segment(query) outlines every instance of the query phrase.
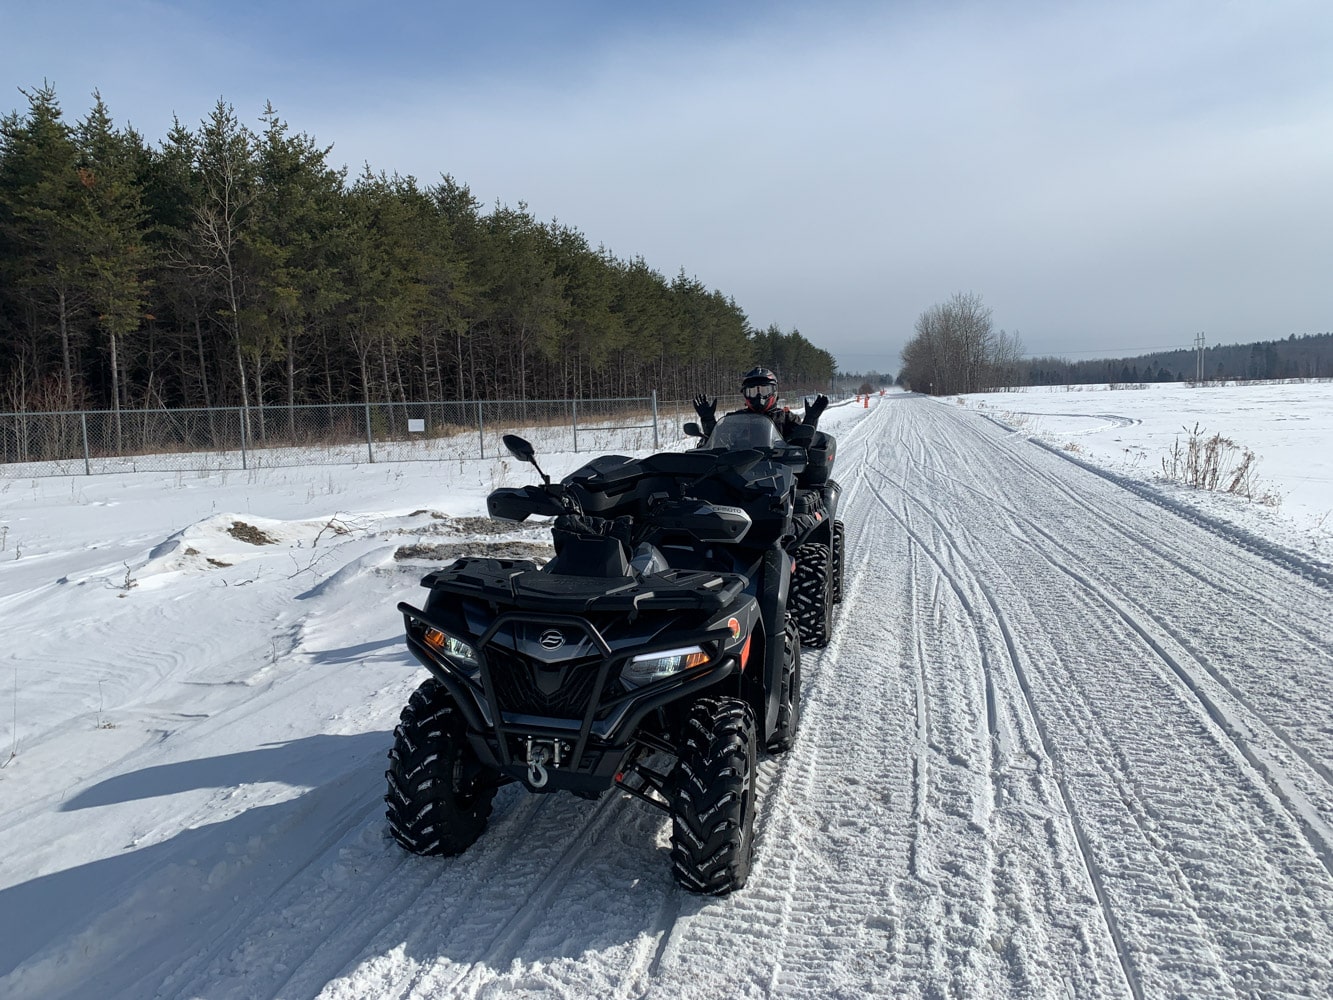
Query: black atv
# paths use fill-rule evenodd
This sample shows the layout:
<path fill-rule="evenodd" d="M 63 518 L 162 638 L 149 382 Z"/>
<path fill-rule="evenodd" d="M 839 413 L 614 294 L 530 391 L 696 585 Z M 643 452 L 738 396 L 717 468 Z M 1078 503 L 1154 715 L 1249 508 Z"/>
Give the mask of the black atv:
<path fill-rule="evenodd" d="M 672 816 L 671 853 L 676 881 L 691 891 L 721 895 L 746 885 L 752 858 L 756 755 L 760 745 L 775 753 L 789 749 L 799 726 L 801 646 L 798 629 L 787 612 L 798 475 L 807 464 L 804 449 L 783 444 L 660 454 L 641 459 L 601 456 L 555 485 L 541 471 L 527 442 L 506 435 L 511 454 L 536 466 L 544 484 L 495 490 L 487 499 L 492 517 L 554 516 L 555 557 L 540 569 L 530 560 L 463 559 L 422 579 L 429 593 L 423 610 L 403 602 L 408 647 L 432 675 L 413 695 L 396 729 L 385 795 L 390 832 L 404 848 L 422 855 L 454 855 L 466 849 L 483 832 L 497 787 L 517 780 L 534 792 L 568 791 L 591 798 L 618 787 Z"/>
<path fill-rule="evenodd" d="M 783 443 L 799 446 L 806 452 L 806 466 L 797 476 L 797 491 L 794 502 L 793 534 L 785 545 L 796 561 L 790 604 L 804 646 L 823 649 L 831 638 L 833 606 L 841 602 L 844 571 L 845 528 L 836 516 L 841 487 L 831 476 L 837 441 L 831 435 L 803 425 L 793 428 L 788 442 L 784 442 L 772 421 L 761 415 L 740 411 L 722 416 L 710 434 L 705 436 L 696 422 L 685 423 L 686 433 L 700 438 L 699 450 L 724 450 L 760 446 L 775 447 Z"/>

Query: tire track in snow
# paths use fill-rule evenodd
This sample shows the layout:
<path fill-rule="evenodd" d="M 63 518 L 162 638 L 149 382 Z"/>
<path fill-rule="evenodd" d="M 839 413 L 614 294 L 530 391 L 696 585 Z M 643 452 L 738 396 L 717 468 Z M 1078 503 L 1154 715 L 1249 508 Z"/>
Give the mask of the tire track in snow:
<path fill-rule="evenodd" d="M 905 412 L 897 439 L 882 442 L 878 458 L 870 463 L 884 489 L 895 489 L 903 495 L 901 512 L 877 489 L 877 501 L 904 527 L 937 570 L 932 604 L 939 604 L 939 587 L 955 595 L 972 633 L 955 644 L 975 651 L 976 663 L 959 664 L 959 671 L 981 669 L 986 707 L 986 731 L 990 744 L 992 806 L 986 834 L 996 859 L 985 892 L 997 905 L 1015 912 L 1015 918 L 1001 924 L 1011 936 L 1003 951 L 1014 967 L 1014 989 L 1023 994 L 1037 983 L 1061 979 L 1071 995 L 1127 995 L 1125 971 L 1117 965 L 1104 917 L 1088 924 L 1074 913 L 1096 903 L 1086 858 L 1080 856 L 1077 839 L 1058 835 L 1054 820 L 1068 813 L 1049 784 L 1049 756 L 1023 732 L 1031 730 L 1007 693 L 1013 686 L 995 665 L 1013 660 L 1013 649 L 1008 645 L 992 647 L 978 601 L 967 593 L 982 584 L 972 569 L 976 557 L 958 543 L 936 511 L 917 496 L 914 488 L 928 488 L 926 477 L 941 460 L 967 465 L 975 456 L 960 449 L 955 438 L 923 435 L 920 423 Z M 925 512 L 940 545 L 929 543 L 912 520 L 913 505 Z M 1068 952 L 1085 956 L 1080 964 L 1061 969 L 1042 959 Z M 1029 848 L 1034 835 L 1042 840 L 1055 865 L 1044 873 L 1042 857 Z M 921 615 L 918 636 L 926 633 L 929 620 Z M 923 647 L 917 652 L 923 667 L 930 660 Z M 891 473 L 884 462 L 897 463 Z"/>
<path fill-rule="evenodd" d="M 1255 557 L 1252 565 L 1263 570 L 1262 580 L 1225 571 L 1225 564 L 1215 568 L 1194 554 L 1175 551 L 1170 540 L 1132 533 L 1104 508 L 1094 504 L 1087 494 L 1074 488 L 1068 477 L 1058 476 L 1052 468 L 1040 466 L 1028 446 L 1036 446 L 1041 454 L 1051 455 L 1095 475 L 1112 488 L 1098 490 L 1098 499 L 1114 498 L 1119 511 L 1133 510 L 1129 497 L 1146 501 L 1211 534 L 1216 523 L 1179 504 L 1161 502 L 1165 499 L 1141 484 L 1111 475 L 1037 440 L 1009 437 L 1004 443 L 1005 461 L 1014 463 L 1088 513 L 1096 525 L 1122 538 L 1128 551 L 1144 550 L 1213 591 L 1239 601 L 1241 609 L 1250 610 L 1250 603 L 1273 607 L 1282 607 L 1273 596 L 1274 585 L 1289 585 L 1292 574 L 1310 583 L 1310 574 L 1300 567 L 1293 568 L 1286 560 L 1268 560 L 1266 550 L 1240 545 L 1245 552 Z M 1303 622 L 1289 623 L 1268 618 L 1264 623 L 1276 627 L 1304 644 L 1311 654 L 1333 666 L 1327 635 L 1309 630 Z M 1225 531 L 1221 533 L 1223 540 L 1235 542 Z M 963 488 L 970 488 L 960 479 L 953 479 Z"/>
<path fill-rule="evenodd" d="M 986 649 L 964 616 L 971 610 L 959 596 L 947 571 L 942 572 L 930 548 L 912 526 L 912 512 L 891 507 L 878 485 L 870 485 L 872 496 L 905 529 L 908 542 L 909 601 L 918 689 L 916 701 L 925 714 L 915 722 L 923 739 L 919 749 L 921 821 L 914 829 L 914 856 L 925 886 L 929 887 L 911 935 L 928 957 L 928 967 L 947 969 L 951 993 L 968 995 L 986 981 L 986 992 L 999 992 L 1002 980 L 1022 978 L 996 964 L 993 942 L 1009 931 L 997 917 L 994 893 L 997 860 L 994 835 L 998 742 L 996 738 L 997 717 Z M 965 668 L 959 673 L 940 669 L 944 649 L 983 666 L 979 672 Z M 867 459 L 867 468 L 879 472 L 873 460 Z M 936 572 L 922 572 L 923 563 Z M 921 586 L 928 579 L 930 594 Z M 965 614 L 952 613 L 955 605 Z"/>
<path fill-rule="evenodd" d="M 1264 614 L 1254 605 L 1277 606 L 1269 587 L 1247 587 L 1243 594 L 1213 573 L 1159 546 L 1155 540 L 1130 532 L 1077 492 L 1070 490 L 1045 470 L 1024 461 L 1024 467 L 1062 492 L 1073 503 L 1087 511 L 1101 527 L 1121 538 L 1129 551 L 1146 550 L 1210 590 L 1237 601 L 1236 610 L 1254 622 L 1252 628 L 1275 628 L 1303 646 L 1302 653 L 1333 670 L 1333 649 L 1302 621 L 1295 626 Z M 1267 717 L 1230 677 L 1208 663 L 1202 655 L 1192 650 L 1192 654 L 1214 679 L 1290 744 L 1292 752 L 1302 756 L 1333 785 L 1333 770 L 1290 738 L 1281 724 Z M 1077 559 L 1078 555 L 1035 520 L 994 496 L 940 470 L 934 473 L 987 504 L 994 505 L 1026 529 L 1037 533 L 1072 559 Z M 1145 609 L 1152 620 L 1184 647 L 1190 648 L 1189 638 L 1160 615 Z"/>
<path fill-rule="evenodd" d="M 1056 734 L 1065 768 L 1087 757 L 1075 748 L 1090 740 L 1102 748 L 1101 766 L 1119 792 L 1106 805 L 1122 797 L 1125 804 L 1143 802 L 1131 810 L 1130 823 L 1140 828 L 1137 835 L 1122 824 L 1119 840 L 1108 841 L 1103 825 L 1113 820 L 1109 829 L 1115 829 L 1114 813 L 1108 813 L 1087 795 L 1098 783 L 1090 774 L 1083 774 L 1077 783 L 1065 782 L 1071 797 L 1088 802 L 1087 815 L 1093 826 L 1085 828 L 1085 842 L 1104 855 L 1113 862 L 1117 878 L 1107 883 L 1115 889 L 1111 901 L 1114 907 L 1129 904 L 1125 917 L 1136 930 L 1161 919 L 1149 908 L 1146 877 L 1126 868 L 1125 862 L 1136 856 L 1124 852 L 1139 837 L 1148 849 L 1143 860 L 1153 859 L 1171 873 L 1168 881 L 1177 887 L 1179 902 L 1195 913 L 1195 923 L 1204 934 L 1198 945 L 1211 940 L 1215 944 L 1200 949 L 1184 938 L 1178 954 L 1182 958 L 1197 950 L 1208 968 L 1225 969 L 1236 985 L 1255 982 L 1264 967 L 1275 988 L 1289 988 L 1303 962 L 1309 966 L 1305 976 L 1319 978 L 1328 975 L 1328 962 L 1315 960 L 1300 942 L 1309 936 L 1289 915 L 1277 921 L 1274 935 L 1250 928 L 1262 928 L 1265 921 L 1240 918 L 1215 900 L 1218 888 L 1237 897 L 1232 903 L 1244 901 L 1240 914 L 1252 905 L 1257 913 L 1268 912 L 1270 919 L 1287 908 L 1277 900 L 1282 899 L 1267 883 L 1290 884 L 1290 876 L 1263 865 L 1278 864 L 1298 870 L 1306 864 L 1289 853 L 1290 847 L 1277 845 L 1250 852 L 1257 858 L 1273 857 L 1273 861 L 1259 860 L 1257 867 L 1226 842 L 1213 847 L 1212 852 L 1234 858 L 1235 875 L 1189 843 L 1210 843 L 1207 821 L 1189 820 L 1185 816 L 1209 811 L 1214 797 L 1229 802 L 1238 794 L 1246 809 L 1263 808 L 1264 783 L 1246 780 L 1252 791 L 1223 789 L 1221 796 L 1210 796 L 1197 785 L 1180 787 L 1167 771 L 1165 788 L 1153 777 L 1151 786 L 1143 783 L 1163 769 L 1161 764 L 1179 760 L 1180 748 L 1171 746 L 1170 735 L 1199 725 L 1203 736 L 1222 748 L 1226 740 L 1209 717 L 1180 687 L 1181 679 L 1167 670 L 1157 673 L 1137 667 L 1134 674 L 1142 677 L 1127 692 L 1116 689 L 1111 701 L 1093 698 L 1082 713 L 1085 728 L 1072 744 L 1063 716 L 1073 705 L 1067 700 L 1092 678 L 1106 679 L 1105 673 L 1070 673 L 1064 681 L 1052 685 L 1043 675 L 1063 663 L 1068 671 L 1084 657 L 1036 654 L 1030 659 L 1043 690 L 1036 693 L 1034 679 L 1029 676 L 1027 694 L 1030 702 L 1056 707 L 1065 702 L 1056 717 L 1039 716 L 1047 735 L 1048 745 Z M 996 521 L 966 504 L 951 504 L 947 489 L 927 501 L 917 498 L 924 506 L 961 517 L 964 512 L 973 520 L 971 531 L 984 524 L 988 545 L 977 550 L 983 556 L 987 568 L 976 565 L 978 579 L 983 580 L 990 600 L 1007 611 L 1025 609 L 1024 595 L 1040 596 L 1048 613 L 1076 599 L 1072 607 L 1086 607 L 1093 615 L 1100 602 L 1092 595 L 1084 596 L 1077 586 L 1072 593 L 1045 574 L 1036 573 L 1029 565 L 1032 549 L 1045 556 L 1044 546 L 1016 531 L 996 531 Z M 1180 722 L 1140 731 L 1137 737 L 1156 749 L 1154 753 L 1141 753 L 1137 744 L 1122 737 L 1116 742 L 1103 741 L 1096 731 L 1114 722 L 1114 729 L 1136 718 L 1154 717 L 1150 703 L 1136 711 L 1120 706 L 1126 693 L 1137 695 L 1150 688 L 1162 688 L 1169 698 L 1158 706 L 1167 709 L 1174 700 L 1183 705 L 1193 704 L 1198 718 L 1194 723 Z M 1153 982 L 1178 976 L 1197 987 L 1206 977 L 1205 966 L 1182 961 L 1163 950 L 1163 943 L 1150 934 L 1137 934 L 1133 943 L 1153 971 Z M 1068 635 L 1049 632 L 1030 617 L 1024 618 L 1021 632 L 1008 622 L 1011 638 L 1020 635 L 1028 644 L 1051 645 L 1050 639 L 1058 639 L 1052 654 L 1061 646 L 1070 646 Z M 1327 878 L 1310 876 L 1310 887 L 1299 890 L 1294 913 L 1320 913 L 1320 900 L 1327 896 Z M 1220 773 L 1254 773 L 1232 747 L 1232 763 L 1220 763 Z M 1109 631 L 1117 617 L 1102 613 L 1090 621 L 1098 632 Z M 1083 546 L 1079 565 L 1100 566 L 1099 551 Z M 1002 580 L 1012 575 L 1013 581 L 1006 584 L 1003 599 L 988 579 L 993 574 Z M 1175 929 L 1182 914 L 1178 904 L 1169 904 L 1159 912 L 1176 914 L 1167 929 Z M 1328 934 L 1326 916 L 1310 928 L 1317 940 Z M 1111 575 L 1116 582 L 1128 583 L 1135 579 L 1134 572 L 1122 570 Z M 1039 503 L 1038 508 L 1046 514 L 1042 523 L 1061 525 L 1066 524 Z M 984 465 L 985 447 L 978 447 L 979 454 L 965 467 L 970 470 Z M 1045 495 L 1028 487 L 1026 495 L 1034 500 Z M 1143 641 L 1129 628 L 1123 633 L 1138 642 Z M 1252 831 L 1259 831 L 1261 821 L 1250 819 Z M 1213 882 L 1205 881 L 1200 872 L 1213 872 Z M 1190 810 L 1182 814 L 1176 807 L 1177 799 Z M 1191 757 L 1185 772 L 1198 770 Z M 1063 624 L 1063 631 L 1074 631 L 1071 624 Z M 1120 657 L 1125 668 L 1132 663 Z M 1064 615 L 1057 614 L 1055 620 L 1060 623 Z M 1203 757 L 1217 754 L 1215 748 Z M 1265 870 L 1273 874 L 1255 875 Z"/>
<path fill-rule="evenodd" d="M 1097 898 L 1103 923 L 1114 945 L 1128 992 L 1138 1000 L 1145 997 L 1139 972 L 1131 962 L 1117 916 L 1107 897 L 1101 869 L 1088 846 L 1087 838 L 1068 789 L 1057 773 L 1055 783 L 1088 880 Z M 1047 735 L 1022 671 L 1015 642 L 998 604 L 977 575 L 968 571 L 971 580 L 981 592 L 991 616 L 1003 636 L 1008 662 L 1038 733 L 1042 760 L 1053 760 Z M 973 623 L 978 633 L 984 631 L 981 609 L 969 599 L 962 581 L 950 566 L 955 560 L 948 560 L 915 529 L 906 515 L 900 513 L 877 491 L 876 497 L 887 512 L 897 520 L 936 567 Z M 980 663 L 986 692 L 986 708 L 992 753 L 991 782 L 997 781 L 1004 765 L 998 758 L 994 671 L 983 642 L 979 642 Z M 949 531 L 925 503 L 905 491 L 903 495 L 918 504 L 938 530 L 946 550 L 960 556 L 961 567 L 967 572 L 968 560 Z M 887 479 L 885 470 L 878 470 Z"/>
<path fill-rule="evenodd" d="M 1050 548 L 1037 550 L 1051 565 L 1100 598 L 1105 606 L 1124 620 L 1180 679 L 1256 771 L 1300 827 L 1326 870 L 1333 874 L 1333 830 L 1325 818 L 1333 801 L 1333 767 L 1291 736 L 1286 727 L 1270 718 L 1254 699 L 1210 662 L 1209 656 L 1161 614 L 1150 609 L 1131 610 L 1128 596 L 1117 597 L 1071 566 L 1080 557 L 1039 522 L 953 476 L 941 473 L 961 488 L 996 505 L 1027 530 L 1043 538 Z M 1051 473 L 1020 455 L 1016 456 L 1026 470 L 1061 493 L 1126 542 L 1145 547 L 1188 576 L 1227 596 L 1238 592 L 1188 564 L 1183 558 L 1163 550 L 1154 539 L 1132 534 L 1105 516 L 1103 511 Z M 1333 668 L 1333 653 L 1310 636 L 1276 621 L 1275 626 L 1303 646 L 1309 655 Z M 1238 606 L 1240 613 L 1251 613 L 1254 594 Z M 1180 653 L 1173 655 L 1162 645 L 1168 638 L 1178 645 Z M 1209 692 L 1200 675 L 1210 678 L 1221 690 Z M 1318 803 L 1302 790 L 1313 784 L 1323 786 L 1314 792 Z M 1285 762 L 1277 758 L 1288 754 L 1298 760 Z M 1061 552 L 1066 559 L 1055 559 L 1050 550 Z M 1148 621 L 1162 632 L 1155 637 Z M 1228 695 L 1238 706 L 1227 706 Z"/>
<path fill-rule="evenodd" d="M 1090 593 L 1094 594 L 1143 640 L 1180 681 L 1184 688 L 1203 708 L 1221 733 L 1257 773 L 1257 781 L 1268 788 L 1303 834 L 1312 851 L 1329 874 L 1333 877 L 1333 832 L 1312 803 L 1291 784 L 1289 770 L 1256 749 L 1242 731 L 1242 726 L 1229 711 L 1203 689 L 1195 672 L 1191 671 L 1185 661 L 1170 654 L 1138 617 L 1083 574 L 1046 554 L 1050 563 Z M 1269 729 L 1291 749 L 1296 750 L 1274 726 Z M 1326 778 L 1327 766 L 1318 768 L 1320 774 Z"/>
<path fill-rule="evenodd" d="M 1017 767 L 997 768 L 1004 755 L 1021 751 L 1028 772 L 1039 755 L 1027 748 L 1011 709 L 1000 709 L 1002 687 L 994 670 L 980 672 L 978 662 L 1004 653 L 985 644 L 966 603 L 952 600 L 952 580 L 928 558 L 939 551 L 897 528 L 914 517 L 906 505 L 896 517 L 866 515 L 894 528 L 907 545 L 900 569 L 890 563 L 887 572 L 907 572 L 911 596 L 902 595 L 911 608 L 903 659 L 910 665 L 917 752 L 913 758 L 912 846 L 902 892 L 915 900 L 913 917 L 905 922 L 904 955 L 916 955 L 894 983 L 894 994 L 921 989 L 924 983 L 947 982 L 950 993 L 968 995 L 1030 994 L 1041 983 L 1060 981 L 1079 996 L 1127 996 L 1103 922 L 1086 920 L 1078 914 L 1096 902 L 1072 839 L 1056 837 L 1050 819 L 1061 810 L 1054 792 L 1035 779 L 1024 784 L 1009 777 Z M 888 505 L 886 493 L 916 482 L 934 447 L 902 413 L 874 441 L 881 454 L 902 459 L 896 475 L 889 476 L 878 461 L 864 459 L 857 479 L 870 484 L 872 508 Z M 968 558 L 959 549 L 948 561 Z"/>
<path fill-rule="evenodd" d="M 521 975 L 557 990 L 563 978 L 560 969 L 536 957 L 549 950 L 542 938 L 554 921 L 573 943 L 586 939 L 586 931 L 568 925 L 555 901 L 581 892 L 596 900 L 607 895 L 601 878 L 617 859 L 614 844 L 605 856 L 593 854 L 594 848 L 607 849 L 606 835 L 628 827 L 625 839 L 644 839 L 642 806 L 615 792 L 594 803 L 510 790 L 486 834 L 467 852 L 453 859 L 413 858 L 407 876 L 420 882 L 421 871 L 440 870 L 426 879 L 411 906 L 390 906 L 333 953 L 358 956 L 340 964 L 352 967 L 324 986 L 324 996 L 474 996 L 495 988 L 517 961 Z M 397 845 L 384 837 L 383 851 L 402 853 Z M 632 866 L 637 861 L 621 858 L 621 865 Z"/>
<path fill-rule="evenodd" d="M 574 836 L 550 851 L 554 858 L 542 870 L 538 878 L 524 883 L 516 908 L 511 889 L 497 893 L 489 886 L 496 876 L 485 880 L 487 888 L 479 901 L 482 909 L 510 910 L 496 929 L 487 928 L 479 937 L 486 943 L 478 945 L 477 930 L 469 933 L 470 942 L 479 956 L 467 967 L 442 977 L 433 969 L 412 984 L 412 992 L 427 996 L 477 996 L 494 989 L 505 990 L 507 981 L 541 983 L 544 990 L 576 985 L 546 966 L 538 970 L 523 966 L 526 946 L 545 922 L 563 923 L 566 919 L 553 904 L 583 874 L 582 867 L 592 851 L 606 847 L 600 842 L 608 827 L 616 823 L 627 823 L 640 835 L 641 820 L 648 815 L 660 825 L 657 814 L 623 793 L 612 791 L 601 797 Z M 665 896 L 645 932 L 647 941 L 660 935 L 671 909 L 671 897 Z M 652 958 L 639 949 L 638 963 L 622 970 L 621 980 L 633 980 Z M 517 961 L 521 967 L 516 977 L 505 971 Z"/>

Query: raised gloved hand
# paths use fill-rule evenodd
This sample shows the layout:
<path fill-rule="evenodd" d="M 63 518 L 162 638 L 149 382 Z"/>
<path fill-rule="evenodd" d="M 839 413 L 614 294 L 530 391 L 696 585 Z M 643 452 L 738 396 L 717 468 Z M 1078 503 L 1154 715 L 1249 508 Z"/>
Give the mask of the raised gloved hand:
<path fill-rule="evenodd" d="M 805 406 L 805 415 L 802 422 L 813 425 L 817 421 L 819 417 L 829 404 L 829 400 L 827 396 L 823 394 L 818 394 L 813 401 L 807 402 Z"/>
<path fill-rule="evenodd" d="M 705 422 L 710 422 L 715 420 L 715 413 L 716 399 L 710 400 L 706 395 L 701 393 L 695 397 L 692 402 L 698 416 Z"/>

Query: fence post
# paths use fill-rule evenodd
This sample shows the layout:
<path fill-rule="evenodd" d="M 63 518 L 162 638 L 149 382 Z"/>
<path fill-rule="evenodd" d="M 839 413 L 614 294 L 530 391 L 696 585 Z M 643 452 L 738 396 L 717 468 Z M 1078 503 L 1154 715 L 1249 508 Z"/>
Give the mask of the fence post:
<path fill-rule="evenodd" d="M 247 444 L 247 436 L 246 431 L 247 425 L 246 412 L 243 408 L 238 411 L 238 415 L 240 430 L 240 438 L 243 470 L 248 469 Z"/>
<path fill-rule="evenodd" d="M 91 476 L 90 459 L 90 454 L 85 411 L 80 411 L 80 419 L 82 431 L 82 438 L 85 463 L 85 474 Z"/>
<path fill-rule="evenodd" d="M 368 454 L 368 459 L 370 464 L 374 464 L 373 449 L 373 440 L 371 424 L 371 413 L 368 399 L 364 403 Z"/>
<path fill-rule="evenodd" d="M 476 403 L 476 407 L 479 436 L 479 457 L 485 459 L 484 440 L 484 423 L 482 407 L 482 403 L 479 399 Z"/>
<path fill-rule="evenodd" d="M 573 437 L 573 449 L 576 454 L 578 453 L 578 435 L 577 412 L 577 399 L 573 399 L 571 402 Z"/>
<path fill-rule="evenodd" d="M 653 429 L 653 442 L 654 450 L 659 450 L 660 446 L 659 441 L 658 414 L 657 403 L 657 392 L 655 388 L 651 390 L 652 427 Z"/>

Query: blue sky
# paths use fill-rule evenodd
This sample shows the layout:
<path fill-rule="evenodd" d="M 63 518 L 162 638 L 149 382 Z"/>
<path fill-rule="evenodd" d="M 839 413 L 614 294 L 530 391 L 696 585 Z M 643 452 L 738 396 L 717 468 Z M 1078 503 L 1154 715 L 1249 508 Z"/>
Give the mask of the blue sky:
<path fill-rule="evenodd" d="M 891 371 L 919 313 L 961 290 L 981 294 L 1000 328 L 1019 333 L 1027 350 L 1079 358 L 1191 344 L 1197 331 L 1219 344 L 1333 330 L 1333 7 L 1324 0 L 1253 2 L 732 3 L 536 2 L 451 3 L 0 2 L 0 112 L 27 106 L 18 89 L 52 82 L 70 120 L 85 114 L 96 86 L 116 118 L 158 141 L 176 117 L 194 127 L 221 96 L 253 127 L 266 100 L 296 129 L 333 146 L 332 162 L 414 175 L 428 183 L 448 172 L 487 204 L 525 202 L 537 216 L 570 224 L 623 258 L 640 256 L 669 277 L 681 269 L 736 299 L 755 325 L 799 329 L 850 369 Z"/>

